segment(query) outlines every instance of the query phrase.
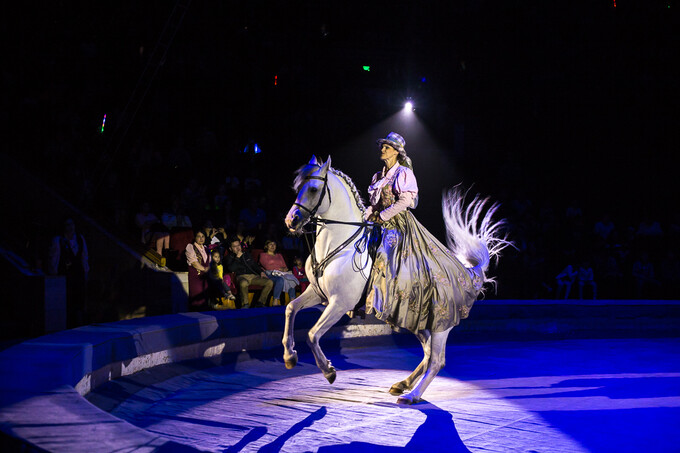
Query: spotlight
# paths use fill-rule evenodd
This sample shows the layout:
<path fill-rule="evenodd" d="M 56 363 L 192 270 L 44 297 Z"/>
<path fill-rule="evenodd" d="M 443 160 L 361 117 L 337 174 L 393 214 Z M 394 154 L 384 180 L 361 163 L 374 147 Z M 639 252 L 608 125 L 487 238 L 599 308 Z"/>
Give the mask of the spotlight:
<path fill-rule="evenodd" d="M 409 100 L 404 104 L 404 109 L 406 112 L 410 112 L 414 110 L 413 102 Z"/>

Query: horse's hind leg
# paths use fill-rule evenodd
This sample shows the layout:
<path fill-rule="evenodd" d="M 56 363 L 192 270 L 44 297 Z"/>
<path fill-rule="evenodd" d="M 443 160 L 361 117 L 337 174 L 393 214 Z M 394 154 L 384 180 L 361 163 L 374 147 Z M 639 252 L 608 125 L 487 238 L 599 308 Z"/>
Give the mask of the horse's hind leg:
<path fill-rule="evenodd" d="M 328 381 L 332 384 L 336 377 L 336 371 L 321 349 L 319 343 L 320 338 L 347 312 L 348 307 L 338 305 L 338 298 L 335 296 L 331 296 L 329 303 L 317 322 L 308 333 L 308 343 L 314 355 L 317 366 L 319 367 Z"/>
<path fill-rule="evenodd" d="M 413 404 L 420 401 L 425 391 L 434 378 L 445 365 L 445 354 L 447 338 L 451 328 L 442 332 L 437 332 L 432 334 L 431 342 L 431 354 L 429 363 L 425 372 L 416 386 L 412 391 L 398 398 L 397 402 L 400 404 Z"/>
<path fill-rule="evenodd" d="M 413 385 L 426 369 L 430 361 L 431 349 L 431 336 L 429 330 L 424 330 L 417 333 L 416 336 L 420 342 L 423 349 L 424 356 L 422 361 L 414 371 L 407 378 L 392 385 L 389 391 L 390 394 L 395 395 L 400 395 L 406 391 L 411 389 Z"/>
<path fill-rule="evenodd" d="M 294 348 L 295 347 L 294 336 L 294 320 L 296 315 L 299 310 L 321 303 L 321 299 L 316 293 L 310 285 L 306 291 L 293 301 L 286 306 L 284 332 L 282 342 L 284 349 L 284 361 L 287 369 L 292 369 L 297 363 L 297 353 Z"/>

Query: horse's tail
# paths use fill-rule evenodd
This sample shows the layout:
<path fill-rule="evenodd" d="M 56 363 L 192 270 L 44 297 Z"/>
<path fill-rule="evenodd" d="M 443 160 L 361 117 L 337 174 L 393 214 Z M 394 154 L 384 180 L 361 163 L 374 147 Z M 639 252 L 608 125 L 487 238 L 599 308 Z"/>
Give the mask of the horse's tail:
<path fill-rule="evenodd" d="M 447 244 L 449 248 L 458 259 L 475 274 L 482 278 L 482 282 L 496 283 L 493 278 L 488 278 L 485 274 L 492 258 L 497 260 L 501 252 L 505 247 L 514 245 L 508 239 L 507 235 L 500 232 L 505 224 L 505 220 L 494 221 L 492 217 L 499 207 L 499 203 L 493 203 L 485 210 L 489 202 L 488 198 L 483 199 L 478 195 L 465 207 L 465 201 L 466 193 L 456 187 L 444 193 L 442 200 L 443 214 L 447 232 Z"/>

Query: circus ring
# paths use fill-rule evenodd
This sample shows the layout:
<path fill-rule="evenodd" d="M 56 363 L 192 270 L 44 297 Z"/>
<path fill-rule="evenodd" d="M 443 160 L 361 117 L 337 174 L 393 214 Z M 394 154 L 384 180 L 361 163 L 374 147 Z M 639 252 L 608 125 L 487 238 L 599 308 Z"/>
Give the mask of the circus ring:
<path fill-rule="evenodd" d="M 680 442 L 680 341 L 678 337 L 679 302 L 605 301 L 558 304 L 553 301 L 487 301 L 450 336 L 446 366 L 427 391 L 425 403 L 400 407 L 386 389 L 414 369 L 422 354 L 410 335 L 398 334 L 374 319 L 346 318 L 321 341 L 339 374 L 333 386 L 326 382 L 303 345 L 305 333 L 318 317 L 322 306 L 300 312 L 296 320 L 300 362 L 294 370 L 286 370 L 280 357 L 283 309 L 178 314 L 84 327 L 30 340 L 0 352 L 0 427 L 3 433 L 3 451 L 343 451 L 496 451 L 500 452 L 675 451 Z"/>

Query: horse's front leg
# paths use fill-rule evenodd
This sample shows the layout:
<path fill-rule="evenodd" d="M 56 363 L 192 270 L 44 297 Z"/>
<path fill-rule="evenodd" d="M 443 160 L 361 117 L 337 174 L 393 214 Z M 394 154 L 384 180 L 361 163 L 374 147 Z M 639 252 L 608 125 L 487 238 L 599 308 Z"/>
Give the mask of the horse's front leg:
<path fill-rule="evenodd" d="M 336 371 L 321 349 L 319 343 L 320 338 L 334 325 L 338 322 L 341 317 L 347 312 L 348 306 L 341 306 L 338 302 L 338 296 L 331 296 L 328 305 L 316 323 L 308 333 L 308 343 L 314 355 L 317 366 L 319 367 L 328 381 L 332 384 L 336 377 Z"/>
<path fill-rule="evenodd" d="M 411 389 L 416 381 L 425 371 L 430 363 L 431 349 L 431 335 L 429 330 L 424 330 L 417 333 L 416 336 L 420 342 L 423 349 L 424 356 L 422 361 L 418 366 L 407 378 L 392 385 L 389 391 L 390 394 L 395 395 L 401 395 L 406 391 Z"/>
<path fill-rule="evenodd" d="M 321 299 L 310 285 L 299 297 L 295 299 L 286 306 L 285 317 L 285 324 L 282 342 L 284 349 L 284 360 L 286 368 L 291 369 L 295 367 L 297 363 L 297 353 L 294 348 L 295 347 L 294 334 L 294 322 L 297 312 L 302 309 L 316 305 L 321 303 Z"/>
<path fill-rule="evenodd" d="M 424 374 L 414 389 L 410 392 L 399 397 L 397 401 L 400 404 L 413 404 L 421 401 L 422 396 L 429 385 L 438 373 L 445 365 L 445 356 L 446 344 L 449 332 L 453 328 L 450 328 L 445 331 L 433 333 L 430 341 L 431 347 L 430 361 Z"/>

